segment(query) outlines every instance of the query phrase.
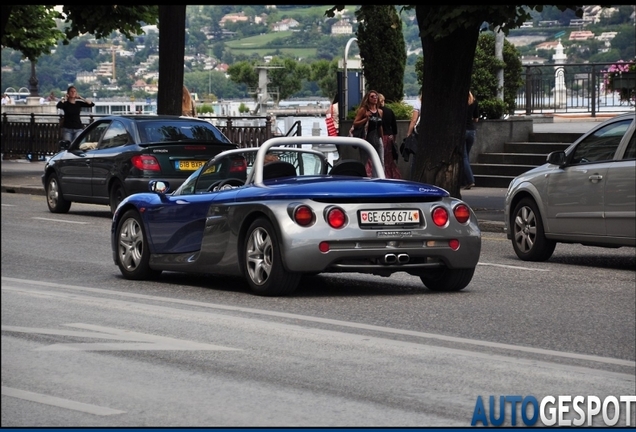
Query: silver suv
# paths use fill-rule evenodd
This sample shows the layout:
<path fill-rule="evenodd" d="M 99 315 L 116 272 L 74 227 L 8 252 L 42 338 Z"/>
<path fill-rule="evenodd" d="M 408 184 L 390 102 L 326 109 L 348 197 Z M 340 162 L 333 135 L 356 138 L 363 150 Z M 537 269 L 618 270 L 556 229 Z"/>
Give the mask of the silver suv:
<path fill-rule="evenodd" d="M 564 151 L 553 152 L 548 155 L 546 164 L 530 170 L 512 180 L 507 191 L 505 202 L 505 220 L 507 236 L 511 241 L 517 256 L 524 261 L 544 261 L 550 258 L 558 242 L 607 247 L 636 246 L 636 139 L 635 132 L 636 114 L 630 113 L 619 115 L 603 122 L 581 137 Z"/>

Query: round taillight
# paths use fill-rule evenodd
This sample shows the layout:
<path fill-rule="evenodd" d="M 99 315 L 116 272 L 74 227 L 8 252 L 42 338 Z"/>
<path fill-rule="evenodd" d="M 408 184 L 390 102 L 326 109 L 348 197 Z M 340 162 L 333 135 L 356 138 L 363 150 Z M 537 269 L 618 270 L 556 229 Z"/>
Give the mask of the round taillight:
<path fill-rule="evenodd" d="M 329 243 L 324 241 L 319 243 L 319 248 L 320 252 L 325 253 L 329 251 L 330 249 Z"/>
<path fill-rule="evenodd" d="M 462 223 L 462 224 L 467 222 L 470 218 L 470 212 L 469 208 L 465 205 L 464 204 L 460 204 L 455 207 L 453 211 L 455 217 L 458 222 Z"/>
<path fill-rule="evenodd" d="M 329 225 L 333 228 L 338 229 L 343 227 L 346 222 L 346 216 L 343 210 L 339 208 L 333 208 L 328 211 L 327 216 L 327 221 Z"/>
<path fill-rule="evenodd" d="M 442 227 L 446 225 L 448 221 L 449 216 L 447 211 L 445 208 L 441 207 L 437 207 L 432 211 L 432 216 L 434 224 L 440 227 Z"/>
<path fill-rule="evenodd" d="M 451 239 L 450 241 L 449 239 L 449 247 L 453 250 L 455 251 L 459 249 L 460 245 L 460 244 L 459 240 L 455 239 Z"/>
<path fill-rule="evenodd" d="M 307 206 L 302 205 L 295 209 L 294 215 L 294 219 L 297 224 L 301 226 L 307 226 L 311 224 L 313 220 L 313 213 L 311 209 Z"/>

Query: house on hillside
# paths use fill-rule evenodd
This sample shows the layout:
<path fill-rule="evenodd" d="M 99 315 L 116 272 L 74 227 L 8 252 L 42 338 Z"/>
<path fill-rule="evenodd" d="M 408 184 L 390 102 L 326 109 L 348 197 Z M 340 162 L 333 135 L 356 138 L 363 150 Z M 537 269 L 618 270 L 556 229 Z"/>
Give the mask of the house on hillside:
<path fill-rule="evenodd" d="M 272 31 L 277 32 L 287 31 L 293 28 L 297 28 L 300 24 L 299 22 L 292 18 L 288 18 L 273 24 Z"/>
<path fill-rule="evenodd" d="M 237 13 L 233 13 L 224 15 L 219 22 L 220 27 L 224 27 L 225 23 L 229 21 L 234 23 L 239 22 L 245 22 L 249 21 L 249 19 L 245 14 L 244 12 L 241 12 Z"/>
<path fill-rule="evenodd" d="M 81 83 L 88 84 L 96 82 L 98 78 L 96 73 L 94 71 L 92 72 L 86 71 L 82 71 L 77 73 L 76 78 L 76 82 Z"/>
<path fill-rule="evenodd" d="M 530 65 L 542 65 L 546 63 L 547 59 L 536 56 L 522 56 L 521 58 L 521 62 L 523 66 Z"/>
<path fill-rule="evenodd" d="M 135 91 L 144 91 L 148 93 L 157 93 L 158 91 L 158 86 L 155 84 L 148 84 L 142 80 L 137 80 L 132 86 L 132 90 Z"/>
<path fill-rule="evenodd" d="M 339 36 L 342 35 L 349 35 L 353 33 L 353 28 L 351 23 L 347 20 L 344 19 L 339 21 L 332 25 L 331 30 L 331 35 Z"/>
<path fill-rule="evenodd" d="M 589 31 L 573 31 L 570 33 L 569 40 L 572 41 L 584 41 L 589 39 L 593 39 L 595 36 L 593 32 Z"/>
<path fill-rule="evenodd" d="M 547 41 L 539 44 L 534 48 L 538 51 L 539 50 L 555 50 L 559 42 L 555 40 L 556 41 Z"/>

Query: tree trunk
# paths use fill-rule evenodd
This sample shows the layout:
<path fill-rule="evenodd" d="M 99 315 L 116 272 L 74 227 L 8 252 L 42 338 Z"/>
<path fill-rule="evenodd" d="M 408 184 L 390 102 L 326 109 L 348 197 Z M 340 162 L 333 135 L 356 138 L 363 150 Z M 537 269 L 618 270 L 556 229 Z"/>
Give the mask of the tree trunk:
<path fill-rule="evenodd" d="M 424 63 L 423 70 L 422 105 L 419 132 L 419 145 L 413 172 L 413 180 L 436 185 L 445 189 L 454 197 L 461 198 L 460 190 L 463 172 L 463 158 L 466 123 L 466 108 L 458 111 L 457 106 L 467 107 L 467 103 L 473 63 L 479 32 L 479 25 L 467 28 L 461 27 L 448 36 L 436 39 L 432 36 L 422 37 L 422 43 Z M 423 18 L 428 12 L 428 6 L 416 6 L 416 13 L 419 23 L 424 22 Z"/>
<path fill-rule="evenodd" d="M 160 30 L 159 43 L 159 80 L 157 100 L 157 113 L 161 115 L 182 115 L 183 82 L 184 74 L 185 34 L 186 12 L 186 4 L 182 5 L 169 5 L 159 6 L 159 26 Z"/>

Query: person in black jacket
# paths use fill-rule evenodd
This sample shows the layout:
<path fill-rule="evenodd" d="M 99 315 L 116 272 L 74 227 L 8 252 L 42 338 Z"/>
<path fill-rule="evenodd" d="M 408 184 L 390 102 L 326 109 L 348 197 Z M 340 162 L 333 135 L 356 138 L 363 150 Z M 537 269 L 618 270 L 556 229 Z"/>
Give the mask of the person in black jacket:
<path fill-rule="evenodd" d="M 402 177 L 396 162 L 397 156 L 397 151 L 395 143 L 397 138 L 397 124 L 396 117 L 393 111 L 385 105 L 385 98 L 383 94 L 378 94 L 379 106 L 383 112 L 382 120 L 384 155 L 384 168 L 386 178 L 401 179 Z"/>
<path fill-rule="evenodd" d="M 66 95 L 57 103 L 56 107 L 64 112 L 63 120 L 61 124 L 62 138 L 63 140 L 72 141 L 79 135 L 84 128 L 80 116 L 82 108 L 89 108 L 94 106 L 94 103 L 79 96 L 75 87 L 75 86 L 68 87 Z"/>
<path fill-rule="evenodd" d="M 476 139 L 476 124 L 479 119 L 479 112 L 478 101 L 474 98 L 473 94 L 469 91 L 467 112 L 466 117 L 466 125 L 465 144 L 463 158 L 463 183 L 464 189 L 470 189 L 475 186 L 474 176 L 470 165 L 469 156 L 470 151 Z"/>

